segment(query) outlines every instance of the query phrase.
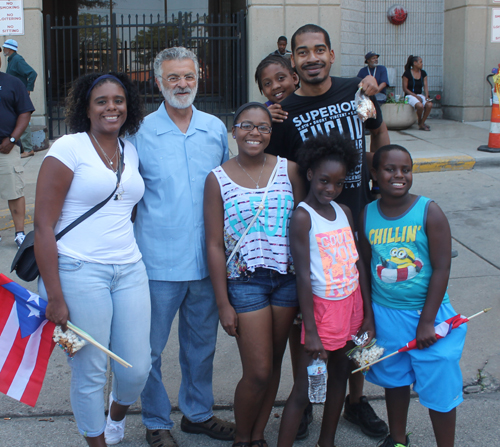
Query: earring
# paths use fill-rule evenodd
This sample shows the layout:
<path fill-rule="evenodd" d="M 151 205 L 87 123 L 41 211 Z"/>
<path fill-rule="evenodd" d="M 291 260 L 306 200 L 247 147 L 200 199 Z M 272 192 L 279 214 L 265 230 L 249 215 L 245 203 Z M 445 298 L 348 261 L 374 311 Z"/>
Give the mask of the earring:
<path fill-rule="evenodd" d="M 234 135 L 232 135 L 233 139 L 236 139 L 236 136 Z"/>

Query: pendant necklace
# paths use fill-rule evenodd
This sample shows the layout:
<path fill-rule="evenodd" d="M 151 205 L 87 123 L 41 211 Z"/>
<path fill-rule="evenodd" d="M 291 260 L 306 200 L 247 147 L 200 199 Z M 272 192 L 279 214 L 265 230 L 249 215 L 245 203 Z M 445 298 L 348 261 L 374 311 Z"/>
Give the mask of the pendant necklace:
<path fill-rule="evenodd" d="M 97 139 L 91 131 L 90 133 L 92 136 L 98 147 L 108 163 L 112 171 L 116 173 L 116 171 L 114 168 L 113 162 L 118 152 L 118 166 L 117 170 L 121 169 L 120 158 L 121 154 L 120 154 L 118 141 L 117 143 L 117 147 L 113 156 L 111 159 L 109 158 L 99 143 Z M 117 192 L 118 191 L 115 195 L 114 200 L 123 200 L 122 196 L 124 192 L 123 186 L 120 181 L 117 185 Z M 121 191 L 118 190 L 121 186 Z M 121 178 L 121 171 L 120 176 Z"/>
<path fill-rule="evenodd" d="M 117 142 L 117 147 L 113 156 L 110 159 L 99 143 L 97 139 L 93 133 L 91 132 L 90 132 L 92 136 L 98 147 L 108 163 L 111 169 L 115 172 L 114 165 L 113 161 L 116 156 L 117 150 L 119 153 L 119 147 Z"/>
<path fill-rule="evenodd" d="M 263 171 L 266 162 L 267 156 L 267 154 L 264 158 L 264 161 L 258 178 L 257 183 L 250 175 L 242 166 L 239 162 L 238 159 L 240 157 L 236 157 L 236 160 L 241 169 L 245 172 L 250 179 L 255 183 L 257 189 L 258 187 L 259 189 L 259 184 Z"/>

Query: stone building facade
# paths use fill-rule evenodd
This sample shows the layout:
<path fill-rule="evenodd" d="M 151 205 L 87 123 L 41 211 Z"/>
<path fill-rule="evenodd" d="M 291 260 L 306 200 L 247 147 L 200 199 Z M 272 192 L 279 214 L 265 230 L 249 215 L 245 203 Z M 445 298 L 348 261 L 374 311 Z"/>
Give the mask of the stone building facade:
<path fill-rule="evenodd" d="M 380 54 L 380 63 L 394 69 L 396 93 L 400 92 L 401 77 L 404 64 L 409 54 L 417 54 L 424 59 L 424 69 L 428 72 L 430 90 L 442 93 L 443 117 L 463 121 L 490 120 L 490 90 L 484 78 L 500 63 L 500 43 L 491 43 L 493 8 L 500 8 L 500 0 L 273 0 L 208 0 L 208 12 L 229 13 L 243 9 L 247 9 L 249 100 L 263 100 L 253 80 L 254 70 L 261 59 L 275 49 L 277 37 L 282 34 L 290 37 L 299 26 L 308 23 L 317 23 L 329 32 L 336 57 L 331 74 L 338 76 L 354 76 L 363 65 L 363 55 L 368 51 L 374 51 Z M 32 96 L 36 109 L 33 119 L 34 124 L 44 124 L 46 119 L 45 98 L 46 70 L 44 56 L 44 16 L 49 10 L 53 14 L 58 0 L 24 0 L 25 24 L 25 35 L 21 36 L 0 36 L 0 44 L 10 37 L 15 38 L 19 44 L 19 53 L 40 73 Z M 390 24 L 386 16 L 387 9 L 396 2 L 405 6 L 409 12 L 407 21 L 401 27 Z M 3 60 L 3 71 L 7 63 Z"/>

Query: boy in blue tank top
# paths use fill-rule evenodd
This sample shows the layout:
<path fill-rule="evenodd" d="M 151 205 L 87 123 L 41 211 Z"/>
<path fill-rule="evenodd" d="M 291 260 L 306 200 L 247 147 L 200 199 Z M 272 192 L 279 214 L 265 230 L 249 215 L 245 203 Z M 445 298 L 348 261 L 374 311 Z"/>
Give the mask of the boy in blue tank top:
<path fill-rule="evenodd" d="M 377 150 L 373 159 L 372 176 L 379 183 L 381 198 L 367 205 L 360 217 L 360 247 L 362 258 L 371 272 L 372 302 L 377 338 L 388 353 L 396 351 L 416 337 L 418 349 L 401 353 L 373 366 L 367 373 L 367 380 L 385 388 L 390 433 L 379 447 L 403 447 L 409 445 L 406 429 L 411 384 L 418 394 L 420 402 L 428 408 L 438 447 L 450 447 L 454 445 L 457 406 L 462 402 L 462 377 L 459 364 L 465 340 L 466 328 L 463 324 L 437 343 L 434 326 L 456 315 L 446 291 L 449 277 L 451 260 L 451 234 L 448 220 L 437 204 L 430 199 L 409 193 L 412 183 L 412 160 L 408 151 L 399 145 L 387 145 Z"/>

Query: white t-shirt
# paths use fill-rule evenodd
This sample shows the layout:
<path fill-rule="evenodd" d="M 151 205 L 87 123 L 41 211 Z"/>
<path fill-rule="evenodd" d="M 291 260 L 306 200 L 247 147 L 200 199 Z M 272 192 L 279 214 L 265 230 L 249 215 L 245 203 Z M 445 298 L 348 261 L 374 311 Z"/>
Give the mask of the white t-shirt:
<path fill-rule="evenodd" d="M 131 218 L 132 209 L 144 194 L 144 183 L 138 171 L 138 157 L 135 147 L 129 142 L 124 140 L 125 144 L 124 155 L 125 166 L 117 192 L 121 192 L 122 200 L 111 199 L 100 209 L 67 233 L 57 243 L 59 254 L 90 262 L 105 264 L 124 264 L 138 262 L 142 257 L 135 240 Z M 116 186 L 117 178 L 115 173 L 106 167 L 94 148 L 87 133 L 78 133 L 61 137 L 52 146 L 45 157 L 55 157 L 74 172 L 74 177 L 64 202 L 61 214 L 55 229 L 55 235 L 79 217 L 109 196 Z"/>
<path fill-rule="evenodd" d="M 336 219 L 331 221 L 318 214 L 315 210 L 304 202 L 299 203 L 299 207 L 303 208 L 309 213 L 311 221 L 311 228 L 309 232 L 310 242 L 310 275 L 313 294 L 321 298 L 329 300 L 341 300 L 346 298 L 354 292 L 358 286 L 359 274 L 355 263 L 359 258 L 356 247 L 353 234 L 346 214 L 338 204 L 332 201 L 330 202 L 336 213 Z"/>

